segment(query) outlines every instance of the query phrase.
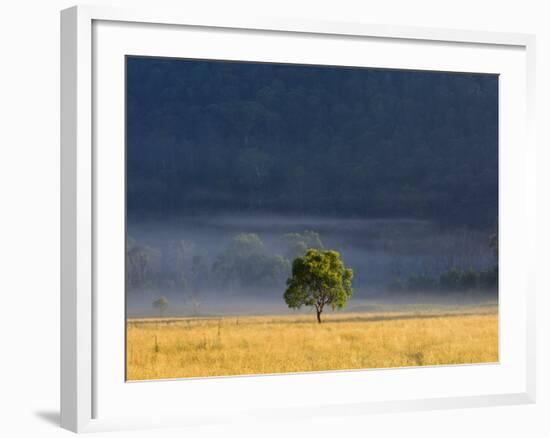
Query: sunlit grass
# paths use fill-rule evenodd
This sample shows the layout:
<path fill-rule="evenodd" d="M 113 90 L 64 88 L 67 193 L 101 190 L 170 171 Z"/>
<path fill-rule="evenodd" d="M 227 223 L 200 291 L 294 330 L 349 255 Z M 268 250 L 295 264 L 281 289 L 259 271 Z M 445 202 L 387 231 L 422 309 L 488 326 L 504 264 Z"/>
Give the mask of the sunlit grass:
<path fill-rule="evenodd" d="M 496 306 L 490 307 L 438 311 L 365 313 L 339 313 L 325 315 L 323 324 L 317 324 L 312 315 L 252 316 L 242 317 L 129 319 L 127 323 L 127 380 L 136 380 L 187 377 L 196 377 L 354 369 L 498 362 L 498 316 Z"/>

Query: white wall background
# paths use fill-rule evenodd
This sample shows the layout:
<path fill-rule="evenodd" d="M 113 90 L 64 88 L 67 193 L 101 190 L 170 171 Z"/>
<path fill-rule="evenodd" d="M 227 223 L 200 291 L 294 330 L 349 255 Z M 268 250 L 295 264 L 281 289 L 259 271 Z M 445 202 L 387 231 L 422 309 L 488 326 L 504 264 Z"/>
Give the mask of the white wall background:
<path fill-rule="evenodd" d="M 58 429 L 59 379 L 59 39 L 59 10 L 73 5 L 72 0 L 26 1 L 2 3 L 0 21 L 0 232 L 0 435 L 8 437 L 36 437 L 67 436 L 71 433 Z M 550 306 L 550 283 L 547 271 L 549 240 L 550 161 L 548 119 L 548 101 L 550 97 L 550 12 L 545 9 L 547 2 L 534 0 L 506 3 L 500 0 L 376 0 L 342 0 L 326 2 L 319 0 L 247 0 L 215 1 L 155 0 L 157 7 L 178 7 L 232 14 L 243 12 L 260 15 L 292 16 L 335 20 L 533 33 L 537 34 L 537 122 L 539 149 L 538 168 L 539 183 L 538 278 L 538 401 L 536 405 L 339 418 L 316 419 L 272 424 L 259 430 L 256 424 L 171 430 L 109 433 L 113 437 L 131 436 L 156 437 L 180 436 L 205 437 L 275 437 L 313 436 L 317 438 L 341 436 L 458 437 L 550 436 L 550 379 L 550 348 L 547 310 Z M 99 4 L 148 5 L 154 3 L 141 0 L 113 1 L 95 1 Z"/>

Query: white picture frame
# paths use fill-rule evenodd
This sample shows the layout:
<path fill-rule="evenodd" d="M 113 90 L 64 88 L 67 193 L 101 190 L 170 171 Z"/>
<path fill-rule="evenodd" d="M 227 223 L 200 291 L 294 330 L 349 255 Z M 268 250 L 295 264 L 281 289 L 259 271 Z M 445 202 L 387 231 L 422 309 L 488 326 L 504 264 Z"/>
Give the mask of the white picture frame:
<path fill-rule="evenodd" d="M 533 249 L 535 233 L 535 144 L 533 131 L 535 38 L 531 35 L 376 25 L 363 23 L 319 22 L 302 19 L 196 16 L 190 11 L 137 10 L 90 6 L 78 6 L 61 11 L 61 426 L 75 432 L 217 423 L 245 418 L 266 419 L 283 416 L 298 418 L 316 415 L 342 415 L 511 404 L 533 403 L 535 398 L 535 305 L 532 256 L 514 255 L 514 248 Z M 175 405 L 169 410 L 162 402 L 149 404 L 146 411 L 132 415 L 132 400 L 166 398 L 170 401 L 181 391 L 181 382 L 125 383 L 116 372 L 110 374 L 106 353 L 123 354 L 120 329 L 124 324 L 115 310 L 120 303 L 97 299 L 98 289 L 117 275 L 103 268 L 107 264 L 120 271 L 118 261 L 104 258 L 106 235 L 120 234 L 120 227 L 112 225 L 102 217 L 107 207 L 114 206 L 119 214 L 125 208 L 120 203 L 121 186 L 110 194 L 103 188 L 106 183 L 104 175 L 112 175 L 109 185 L 120 183 L 120 155 L 97 154 L 98 144 L 119 144 L 123 115 L 120 111 L 120 66 L 110 66 L 108 61 L 126 54 L 158 53 L 165 56 L 175 51 L 160 34 L 185 29 L 206 35 L 232 31 L 238 39 L 252 41 L 262 38 L 262 54 L 270 42 L 261 35 L 269 34 L 269 38 L 337 38 L 336 45 L 386 43 L 419 48 L 420 58 L 388 61 L 381 54 L 376 65 L 400 65 L 404 68 L 415 68 L 425 52 L 435 50 L 443 55 L 448 44 L 466 52 L 479 50 L 468 66 L 457 56 L 448 56 L 446 69 L 453 71 L 491 71 L 511 78 L 501 91 L 514 90 L 502 109 L 501 118 L 517 125 L 510 134 L 501 132 L 501 141 L 507 146 L 499 164 L 505 171 L 501 178 L 501 267 L 518 261 L 516 269 L 505 276 L 505 283 L 516 286 L 517 295 L 504 294 L 500 301 L 500 335 L 510 342 L 510 354 L 497 365 L 487 366 L 479 371 L 472 366 L 387 371 L 383 370 L 331 373 L 312 373 L 278 377 L 272 376 L 190 380 L 184 383 L 191 392 L 219 395 L 219 407 L 195 401 L 192 406 Z M 295 405 L 287 404 L 277 391 L 289 387 L 313 388 L 320 383 L 329 387 L 328 394 L 314 393 L 318 401 L 298 397 Z M 444 385 L 424 395 L 412 387 L 412 372 L 415 382 L 456 380 L 454 391 L 447 391 Z M 379 396 L 393 378 L 401 387 L 410 381 L 411 391 Z M 370 398 L 352 396 L 350 390 L 360 384 L 372 389 Z M 272 396 L 269 404 L 256 399 L 248 406 L 244 396 L 259 397 L 258 389 Z M 211 49 L 206 42 L 195 50 L 204 50 L 204 57 L 216 56 L 217 46 L 214 40 Z M 146 45 L 139 36 L 146 26 L 158 36 L 148 37 Z M 480 383 L 480 391 L 472 391 L 464 381 L 472 378 Z M 227 394 L 244 393 L 232 406 L 227 405 Z M 97 86 L 105 76 L 114 77 L 117 82 Z M 484 58 L 489 51 L 495 52 L 497 63 Z M 106 327 L 117 335 L 108 340 L 104 333 Z M 522 237 L 516 237 L 512 231 L 522 226 Z M 105 128 L 104 118 L 119 125 Z M 124 38 L 118 32 L 131 32 L 132 38 Z M 130 408 L 125 411 L 116 409 L 126 403 Z M 509 346 L 501 344 L 501 351 L 507 352 Z M 252 50 L 246 59 L 256 59 Z M 506 111 L 515 102 L 513 114 Z M 332 385 L 337 385 L 342 390 L 335 392 Z M 297 51 L 293 61 L 301 60 Z M 531 249 L 521 254 L 535 254 Z M 270 56 L 277 57 L 276 49 Z"/>

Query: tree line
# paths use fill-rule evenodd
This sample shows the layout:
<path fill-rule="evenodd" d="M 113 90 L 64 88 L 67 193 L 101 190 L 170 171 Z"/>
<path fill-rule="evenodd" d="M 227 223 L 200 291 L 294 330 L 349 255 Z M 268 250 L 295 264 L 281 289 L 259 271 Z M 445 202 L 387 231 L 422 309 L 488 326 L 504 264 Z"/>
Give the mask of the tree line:
<path fill-rule="evenodd" d="M 140 290 L 157 291 L 174 291 L 183 294 L 196 308 L 200 303 L 199 295 L 206 290 L 243 294 L 252 293 L 260 296 L 266 292 L 282 290 L 292 271 L 294 261 L 311 250 L 328 250 L 315 230 L 283 234 L 276 250 L 266 245 L 256 233 L 239 233 L 229 239 L 219 253 L 214 256 L 207 254 L 204 249 L 187 240 L 174 240 L 160 250 L 128 238 L 126 250 L 126 283 L 128 291 L 132 293 Z M 352 261 L 348 260 L 356 274 L 355 288 L 378 288 L 382 291 L 396 293 L 437 293 L 475 291 L 495 291 L 498 285 L 498 236 L 495 230 L 488 237 L 487 244 L 493 251 L 495 264 L 476 269 L 455 264 L 429 273 L 420 267 L 398 274 L 388 283 L 373 285 L 373 280 Z"/>
<path fill-rule="evenodd" d="M 253 290 L 283 287 L 291 271 L 291 261 L 304 254 L 311 248 L 322 249 L 323 245 L 319 234 L 313 231 L 305 231 L 301 233 L 288 233 L 283 236 L 284 250 L 282 254 L 273 254 L 266 247 L 258 235 L 254 233 L 241 233 L 232 237 L 222 251 L 210 262 L 206 254 L 192 242 L 184 240 L 177 240 L 171 243 L 162 251 L 129 238 L 126 247 L 126 284 L 129 291 L 149 290 L 153 289 L 166 290 L 178 290 L 188 295 L 192 298 L 207 287 L 215 289 L 222 286 L 224 290 L 243 292 Z"/>
<path fill-rule="evenodd" d="M 406 292 L 414 292 L 429 293 L 445 291 L 446 292 L 495 292 L 498 288 L 498 230 L 495 226 L 495 230 L 490 233 L 488 240 L 488 245 L 492 249 L 495 260 L 495 264 L 485 269 L 461 268 L 455 266 L 443 272 L 438 276 L 416 273 L 406 278 L 399 277 L 393 280 L 388 286 L 389 291 L 401 293 Z"/>

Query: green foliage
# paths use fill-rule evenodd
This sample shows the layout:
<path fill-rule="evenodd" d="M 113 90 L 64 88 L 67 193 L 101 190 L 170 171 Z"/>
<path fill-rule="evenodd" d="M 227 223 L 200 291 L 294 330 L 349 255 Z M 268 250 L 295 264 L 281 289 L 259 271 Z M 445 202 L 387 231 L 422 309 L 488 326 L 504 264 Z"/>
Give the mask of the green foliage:
<path fill-rule="evenodd" d="M 483 270 L 477 271 L 471 268 L 467 269 L 460 269 L 455 267 L 440 274 L 438 279 L 425 275 L 418 275 L 414 274 L 405 282 L 398 278 L 394 280 L 388 285 L 388 289 L 395 292 L 411 291 L 422 292 L 438 291 L 445 292 L 449 292 L 481 290 L 486 291 L 495 289 L 498 285 L 498 227 L 495 227 L 495 231 L 489 236 L 489 245 L 494 251 L 495 256 L 497 259 L 497 264 L 491 268 Z"/>
<path fill-rule="evenodd" d="M 191 267 L 191 262 L 195 249 L 193 244 L 184 240 L 178 240 L 171 243 L 163 256 L 165 268 L 165 277 L 171 279 L 172 285 L 178 289 L 185 290 L 189 287 L 192 280 L 190 271 Z"/>
<path fill-rule="evenodd" d="M 160 298 L 154 301 L 153 303 L 153 307 L 159 311 L 161 315 L 162 316 L 168 307 L 169 305 L 168 299 L 164 297 L 160 297 Z"/>
<path fill-rule="evenodd" d="M 225 252 L 225 254 L 231 257 L 243 257 L 260 254 L 264 251 L 264 245 L 258 235 L 253 233 L 242 233 L 234 236 Z"/>
<path fill-rule="evenodd" d="M 437 278 L 432 277 L 425 275 L 411 275 L 406 282 L 400 279 L 393 280 L 388 286 L 388 289 L 394 292 L 403 292 L 407 291 L 414 292 L 431 292 L 435 291 L 446 292 L 461 292 L 478 290 L 483 291 L 487 291 L 496 288 L 498 280 L 498 266 L 486 270 L 476 271 L 470 268 L 465 270 L 454 268 L 444 272 Z"/>
<path fill-rule="evenodd" d="M 302 233 L 288 233 L 284 236 L 288 246 L 287 253 L 288 257 L 291 259 L 302 256 L 306 253 L 308 249 L 322 249 L 324 248 L 319 234 L 314 231 L 307 230 Z"/>
<path fill-rule="evenodd" d="M 316 309 L 318 323 L 322 322 L 320 316 L 325 306 L 330 305 L 333 310 L 343 308 L 352 295 L 353 269 L 345 267 L 337 251 L 309 249 L 303 257 L 299 257 L 294 260 L 292 266 L 292 275 L 287 281 L 287 288 L 284 294 L 284 299 L 289 308 L 299 308 L 303 306 L 312 306 Z"/>
<path fill-rule="evenodd" d="M 454 268 L 441 274 L 439 278 L 439 284 L 441 289 L 451 291 L 465 291 L 478 289 L 485 290 L 491 289 L 497 287 L 498 271 L 497 266 L 489 269 L 481 271 L 476 271 L 472 268 L 468 269 L 462 269 Z"/>
<path fill-rule="evenodd" d="M 463 270 L 456 268 L 450 270 L 441 274 L 439 281 L 441 289 L 449 291 L 463 291 L 472 290 L 478 287 L 479 281 L 479 273 L 471 269 Z"/>
<path fill-rule="evenodd" d="M 439 279 L 441 287 L 446 290 L 452 291 L 461 289 L 461 277 L 462 279 L 461 271 L 457 268 L 453 268 L 448 271 L 441 274 Z"/>
<path fill-rule="evenodd" d="M 235 283 L 244 288 L 273 286 L 282 283 L 290 270 L 290 262 L 286 259 L 279 255 L 273 255 L 268 253 L 258 235 L 251 233 L 242 233 L 233 238 L 226 249 L 216 260 L 213 265 L 213 271 L 224 284 L 229 285 Z"/>

